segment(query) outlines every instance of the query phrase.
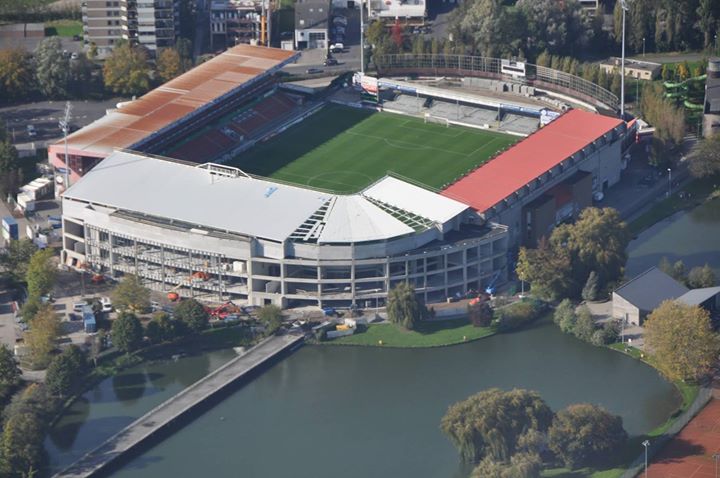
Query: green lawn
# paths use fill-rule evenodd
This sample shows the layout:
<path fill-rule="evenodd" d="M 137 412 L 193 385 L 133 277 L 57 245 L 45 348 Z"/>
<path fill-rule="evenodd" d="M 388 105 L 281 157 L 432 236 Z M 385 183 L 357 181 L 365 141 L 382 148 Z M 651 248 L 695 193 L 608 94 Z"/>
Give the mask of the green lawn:
<path fill-rule="evenodd" d="M 338 338 L 324 343 L 329 344 L 371 346 L 378 346 L 382 340 L 382 346 L 407 348 L 420 347 L 431 347 L 444 346 L 467 342 L 487 337 L 496 333 L 495 329 L 491 327 L 473 327 L 465 317 L 460 319 L 426 322 L 422 323 L 417 331 L 407 331 L 393 324 L 370 324 L 366 331 L 350 336 Z"/>
<path fill-rule="evenodd" d="M 83 33 L 82 28 L 82 22 L 78 20 L 57 20 L 53 21 L 45 22 L 45 32 L 46 36 L 51 36 L 72 37 L 76 35 L 82 36 Z"/>
<path fill-rule="evenodd" d="M 357 192 L 391 171 L 435 188 L 440 188 L 460 177 L 517 141 L 516 137 L 498 133 L 456 126 L 447 127 L 439 124 L 425 124 L 422 119 L 387 113 L 380 113 L 335 105 L 328 105 L 317 113 L 271 140 L 244 153 L 228 164 L 248 172 L 302 185 L 326 189 L 341 193 Z"/>

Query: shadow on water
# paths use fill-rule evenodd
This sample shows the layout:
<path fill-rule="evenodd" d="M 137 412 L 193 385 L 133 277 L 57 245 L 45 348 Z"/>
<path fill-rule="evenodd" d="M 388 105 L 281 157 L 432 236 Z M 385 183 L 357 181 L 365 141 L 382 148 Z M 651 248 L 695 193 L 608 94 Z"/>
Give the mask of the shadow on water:
<path fill-rule="evenodd" d="M 329 105 L 298 125 L 292 127 L 270 142 L 263 143 L 246 152 L 228 164 L 249 172 L 263 176 L 269 176 L 298 158 L 315 149 L 374 114 L 372 111 Z M 337 114 L 338 110 L 342 110 L 344 114 Z"/>
<path fill-rule="evenodd" d="M 72 407 L 67 410 L 60 421 L 53 427 L 49 431 L 48 435 L 50 439 L 58 449 L 65 451 L 72 449 L 73 446 L 80 430 L 86 424 L 90 411 L 90 402 L 86 397 L 81 397 L 74 402 Z"/>
<path fill-rule="evenodd" d="M 116 399 L 131 404 L 140 398 L 144 396 L 147 388 L 148 376 L 144 373 L 133 373 L 129 374 L 123 374 L 112 376 L 112 384 Z"/>

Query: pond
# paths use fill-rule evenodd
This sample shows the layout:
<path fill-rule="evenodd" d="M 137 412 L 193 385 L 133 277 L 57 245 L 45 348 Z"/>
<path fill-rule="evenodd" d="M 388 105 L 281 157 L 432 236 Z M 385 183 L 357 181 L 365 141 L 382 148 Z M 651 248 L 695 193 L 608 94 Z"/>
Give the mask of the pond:
<path fill-rule="evenodd" d="M 717 277 L 720 277 L 720 199 L 706 202 L 690 211 L 680 212 L 652 226 L 639 235 L 628 247 L 629 258 L 626 269 L 626 277 L 631 278 L 653 266 L 657 266 L 662 258 L 666 257 L 672 262 L 683 260 L 688 270 L 695 266 L 701 266 L 707 263 L 714 268 Z"/>
<path fill-rule="evenodd" d="M 622 416 L 629 434 L 642 434 L 663 423 L 681 402 L 678 392 L 650 367 L 617 352 L 591 346 L 564 334 L 547 319 L 524 331 L 496 336 L 455 347 L 428 349 L 391 349 L 326 346 L 305 346 L 154 447 L 129 461 L 113 477 L 204 476 L 233 476 L 365 478 L 369 476 L 460 478 L 468 475 L 459 464 L 457 453 L 439 429 L 440 420 L 449 405 L 483 389 L 520 387 L 537 390 L 555 410 L 574 402 L 595 402 Z M 177 390 L 229 357 L 225 352 L 132 368 L 117 377 L 105 380 L 73 406 L 47 440 L 53 466 L 68 463 Z"/>

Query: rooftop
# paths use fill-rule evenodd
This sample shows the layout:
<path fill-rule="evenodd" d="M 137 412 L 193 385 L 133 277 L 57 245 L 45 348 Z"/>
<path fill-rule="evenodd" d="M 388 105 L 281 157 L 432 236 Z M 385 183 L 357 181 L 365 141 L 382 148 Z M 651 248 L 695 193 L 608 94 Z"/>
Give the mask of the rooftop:
<path fill-rule="evenodd" d="M 686 293 L 678 298 L 677 300 L 691 306 L 701 305 L 704 302 L 719 294 L 720 294 L 720 286 L 712 287 L 696 289 L 691 290 Z"/>
<path fill-rule="evenodd" d="M 637 307 L 642 311 L 651 311 L 658 307 L 663 301 L 667 300 L 676 299 L 688 293 L 688 289 L 668 275 L 656 267 L 653 267 L 633 278 L 614 291 L 618 295 Z"/>
<path fill-rule="evenodd" d="M 295 29 L 299 30 L 314 29 L 327 29 L 330 10 L 330 2 L 319 0 L 302 0 L 295 3 Z"/>
<path fill-rule="evenodd" d="M 215 165 L 193 165 L 119 150 L 110 155 L 64 193 L 65 198 L 101 205 L 132 213 L 184 223 L 196 228 L 268 239 L 280 242 L 289 239 L 321 243 L 350 243 L 385 240 L 410 234 L 415 231 L 412 213 L 386 210 L 361 194 L 347 195 L 335 195 L 247 175 L 238 169 Z M 426 205 L 431 216 L 448 221 L 466 209 L 465 205 L 410 184 L 396 184 L 409 197 L 421 198 L 418 204 Z M 434 225 L 434 221 L 428 221 L 427 227 Z"/>
<path fill-rule="evenodd" d="M 271 48 L 243 45 L 238 45 L 153 90 L 136 100 L 126 103 L 121 107 L 69 136 L 68 145 L 71 149 L 84 151 L 96 156 L 108 155 L 115 149 L 128 148 L 191 113 L 209 106 L 224 95 L 233 91 L 252 80 L 281 67 L 296 56 L 295 52 Z"/>
<path fill-rule="evenodd" d="M 441 194 L 465 203 L 480 212 L 486 211 L 607 133 L 624 124 L 622 120 L 580 110 L 574 109 L 569 111 L 509 149 L 449 186 Z"/>

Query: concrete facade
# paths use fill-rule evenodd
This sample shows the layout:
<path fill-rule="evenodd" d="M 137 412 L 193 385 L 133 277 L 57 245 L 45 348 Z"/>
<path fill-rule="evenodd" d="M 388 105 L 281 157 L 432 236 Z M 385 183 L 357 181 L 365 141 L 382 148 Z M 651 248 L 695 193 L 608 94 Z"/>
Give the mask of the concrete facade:
<path fill-rule="evenodd" d="M 480 290 L 496 280 L 499 272 L 507 272 L 507 228 L 497 225 L 477 226 L 462 224 L 444 233 L 434 228 L 411 236 L 377 242 L 342 245 L 325 245 L 285 241 L 281 243 L 260 238 L 220 232 L 200 235 L 192 227 L 98 205 L 63 199 L 63 261 L 70 267 L 88 266 L 98 272 L 117 277 L 129 273 L 141 276 L 152 289 L 218 300 L 232 299 L 258 305 L 272 303 L 283 307 L 306 305 L 371 307 L 384 304 L 388 291 L 401 282 L 409 281 L 425 302 L 437 302 L 452 296 L 462 296 L 472 290 Z"/>
<path fill-rule="evenodd" d="M 613 318 L 621 320 L 625 319 L 628 325 L 632 325 L 641 326 L 645 316 L 641 316 L 639 308 L 617 294 L 614 291 L 612 297 L 613 302 L 612 313 Z"/>

